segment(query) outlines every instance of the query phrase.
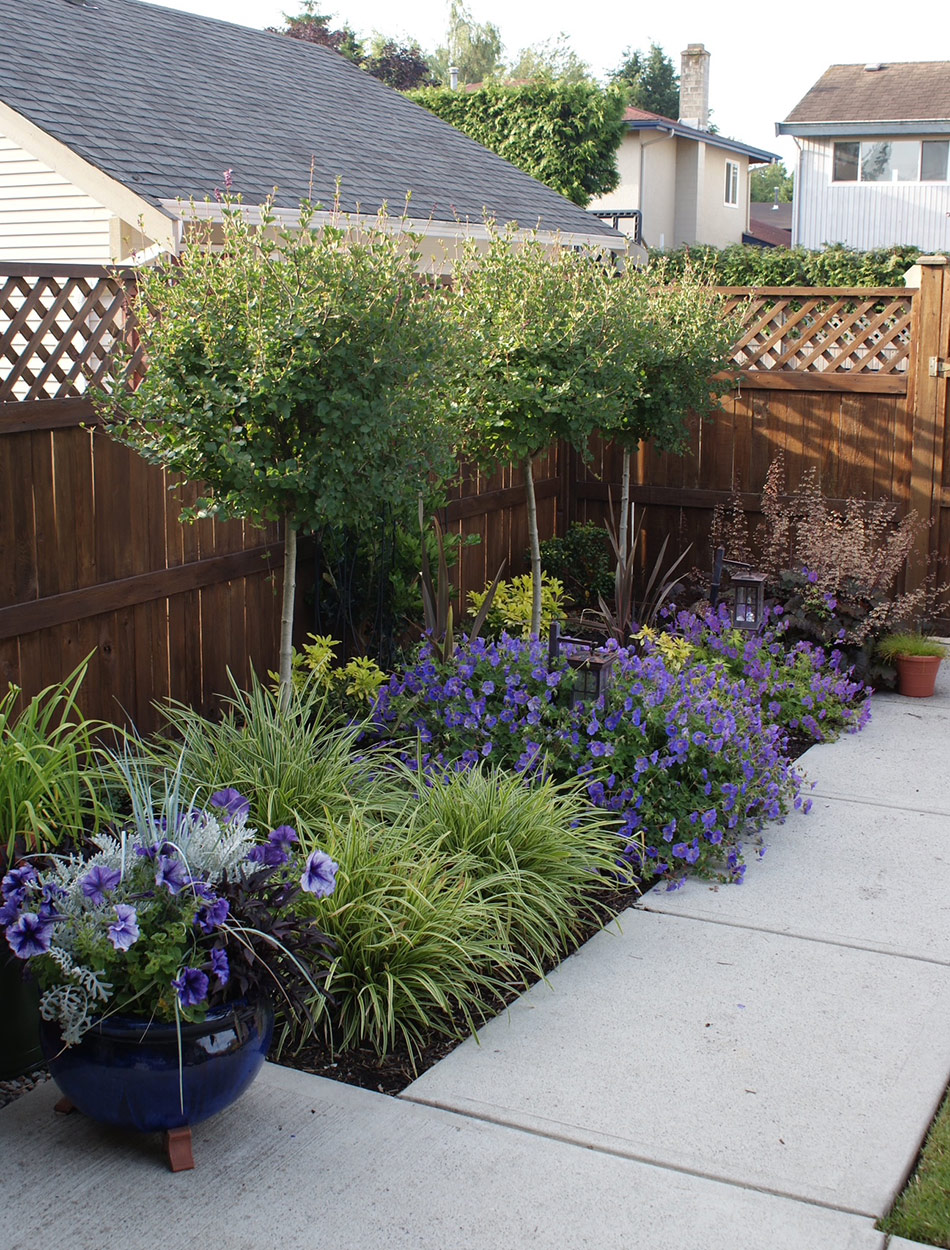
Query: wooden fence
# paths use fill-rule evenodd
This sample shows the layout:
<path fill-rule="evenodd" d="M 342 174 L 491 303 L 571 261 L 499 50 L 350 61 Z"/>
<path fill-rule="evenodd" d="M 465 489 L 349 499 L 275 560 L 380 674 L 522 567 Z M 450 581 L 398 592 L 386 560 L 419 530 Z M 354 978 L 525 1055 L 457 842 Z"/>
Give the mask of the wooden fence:
<path fill-rule="evenodd" d="M 245 683 L 251 664 L 260 674 L 276 665 L 282 548 L 277 529 L 207 521 L 183 527 L 177 516 L 198 488 L 176 483 L 97 431 L 86 387 L 102 373 L 113 340 L 125 332 L 124 276 L 93 268 L 54 269 L 22 265 L 0 267 L 0 681 L 14 680 L 29 694 L 62 677 L 86 655 L 94 652 L 84 700 L 86 713 L 116 719 L 125 714 L 145 732 L 157 722 L 151 701 L 170 696 L 207 711 L 227 688 L 226 668 Z M 643 447 L 636 459 L 634 498 L 646 512 L 646 557 L 651 560 L 668 532 L 677 551 L 692 543 L 691 561 L 707 564 L 712 508 L 738 491 L 753 520 L 768 464 L 783 450 L 791 489 L 812 466 L 825 495 L 842 502 L 848 497 L 888 498 L 934 521 L 921 542 L 911 580 L 922 577 L 931 561 L 950 571 L 950 455 L 947 408 L 950 343 L 950 267 L 942 257 L 923 261 L 920 290 L 726 290 L 731 306 L 743 305 L 744 332 L 736 348 L 736 386 L 716 420 L 694 424 L 686 456 L 663 455 Z M 480 589 L 506 559 L 509 573 L 522 570 L 528 531 L 521 470 L 507 466 L 491 476 L 465 467 L 450 497 L 445 518 L 461 535 L 478 534 L 482 543 L 462 550 L 459 590 Z M 617 496 L 620 460 L 615 450 L 595 443 L 589 464 L 563 446 L 553 447 L 535 468 L 542 538 L 563 531 L 570 522 L 604 517 L 609 489 Z"/>
<path fill-rule="evenodd" d="M 209 711 L 228 686 L 226 668 L 246 684 L 251 663 L 261 673 L 274 666 L 279 624 L 281 543 L 275 526 L 261 531 L 241 522 L 180 524 L 179 510 L 197 497 L 197 486 L 179 484 L 96 430 L 96 416 L 86 393 L 90 381 L 101 377 L 113 339 L 124 332 L 124 282 L 99 268 L 70 268 L 69 272 L 34 266 L 6 266 L 0 270 L 0 632 L 0 683 L 17 682 L 27 696 L 60 679 L 92 652 L 82 705 L 88 715 L 133 721 L 144 733 L 158 722 L 151 701 L 172 697 Z"/>
<path fill-rule="evenodd" d="M 753 292 L 725 289 L 731 307 L 747 302 L 744 333 L 736 348 L 736 387 L 724 400 L 724 411 L 709 421 L 693 422 L 686 456 L 663 455 L 643 446 L 635 460 L 633 499 L 645 509 L 646 558 L 652 561 L 667 533 L 674 551 L 692 544 L 691 562 L 707 568 L 711 557 L 709 535 L 713 508 L 737 492 L 754 528 L 766 472 L 777 453 L 784 452 L 789 490 L 795 489 L 806 469 L 814 469 L 822 493 L 841 508 L 849 497 L 893 500 L 901 515 L 913 507 L 931 526 L 922 536 L 907 583 L 915 586 L 930 571 L 950 579 L 950 434 L 947 423 L 947 362 L 950 357 L 950 267 L 943 257 L 923 261 L 920 289 L 815 291 L 780 288 Z M 590 463 L 573 456 L 567 493 L 575 502 L 573 518 L 599 520 L 605 515 L 608 489 L 618 498 L 621 458 L 617 449 L 596 443 Z"/>

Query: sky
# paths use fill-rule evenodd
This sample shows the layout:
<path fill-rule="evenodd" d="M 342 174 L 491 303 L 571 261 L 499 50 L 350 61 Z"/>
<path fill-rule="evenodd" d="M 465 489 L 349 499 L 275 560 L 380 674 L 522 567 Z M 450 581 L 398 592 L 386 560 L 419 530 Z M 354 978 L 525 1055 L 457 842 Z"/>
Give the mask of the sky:
<path fill-rule="evenodd" d="M 619 64 L 626 48 L 647 50 L 652 41 L 661 46 L 679 70 L 680 52 L 690 43 L 703 43 L 710 53 L 710 101 L 712 120 L 723 134 L 783 157 L 790 168 L 796 163 L 794 141 L 775 137 L 775 128 L 830 64 L 899 61 L 950 60 L 950 13 L 944 0 L 864 0 L 860 5 L 826 2 L 820 5 L 750 5 L 747 0 L 682 0 L 646 6 L 609 0 L 587 5 L 571 0 L 469 0 L 468 8 L 477 22 L 491 21 L 499 27 L 509 59 L 526 46 L 563 34 L 600 79 Z M 417 0 L 397 6 L 390 0 L 324 0 L 316 7 L 365 36 L 375 31 L 400 38 L 414 37 L 427 52 L 445 40 L 449 0 Z M 152 0 L 165 6 L 255 27 L 281 26 L 284 13 L 297 13 L 303 7 L 292 0 Z"/>

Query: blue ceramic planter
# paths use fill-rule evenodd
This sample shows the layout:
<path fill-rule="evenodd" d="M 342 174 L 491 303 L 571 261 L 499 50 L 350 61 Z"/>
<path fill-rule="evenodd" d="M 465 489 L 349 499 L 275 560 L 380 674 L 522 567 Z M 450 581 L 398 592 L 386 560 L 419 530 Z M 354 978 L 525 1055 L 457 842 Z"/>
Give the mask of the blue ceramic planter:
<path fill-rule="evenodd" d="M 181 1024 L 181 1064 L 176 1026 L 113 1015 L 89 1030 L 78 1043 L 64 1049 L 57 1023 L 41 1023 L 41 1043 L 55 1083 L 78 1110 L 99 1122 L 149 1133 L 193 1125 L 223 1110 L 246 1090 L 262 1066 L 272 1039 L 274 1012 L 268 1001 L 236 1004 L 212 1014 L 201 1024 Z"/>

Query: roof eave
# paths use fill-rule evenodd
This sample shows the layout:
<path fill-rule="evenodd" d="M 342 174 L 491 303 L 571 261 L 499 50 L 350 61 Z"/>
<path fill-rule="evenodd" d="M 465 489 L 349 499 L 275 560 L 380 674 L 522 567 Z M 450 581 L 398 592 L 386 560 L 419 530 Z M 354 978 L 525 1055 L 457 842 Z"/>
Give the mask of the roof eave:
<path fill-rule="evenodd" d="M 73 149 L 0 100 L 0 131 L 16 144 L 130 225 L 140 227 L 145 235 L 166 250 L 177 251 L 178 233 L 175 220 L 162 209 L 142 197 L 127 186 L 81 156 Z"/>
<path fill-rule="evenodd" d="M 385 227 L 393 232 L 415 235 L 425 238 L 461 240 L 466 238 L 487 239 L 491 233 L 485 222 L 424 220 L 392 216 L 385 218 Z M 618 252 L 626 251 L 629 239 L 621 233 L 612 231 L 608 233 L 524 228 L 519 228 L 513 236 L 517 238 L 537 238 L 543 241 L 559 240 L 591 247 L 599 247 Z M 164 199 L 160 201 L 163 210 L 180 222 L 222 221 L 224 213 L 224 205 L 210 201 L 198 202 Z M 271 207 L 270 212 L 276 225 L 283 228 L 293 228 L 300 223 L 300 210 Z M 262 217 L 262 206 L 242 205 L 243 216 L 252 224 L 260 225 Z M 380 221 L 376 214 L 346 213 L 344 217 L 357 224 L 371 225 Z M 317 211 L 310 218 L 316 226 L 340 220 L 338 216 L 327 211 Z"/>
<path fill-rule="evenodd" d="M 641 120 L 631 119 L 624 122 L 627 130 L 658 130 L 666 133 L 673 137 L 679 137 L 698 142 L 705 142 L 713 146 L 745 156 L 753 163 L 774 163 L 780 160 L 779 155 L 744 144 L 739 141 L 729 139 L 714 133 L 683 125 L 682 123 L 663 120 Z"/>
<path fill-rule="evenodd" d="M 776 134 L 806 138 L 813 137 L 826 137 L 915 134 L 950 134 L 950 119 L 924 119 L 837 121 L 823 121 L 807 122 L 787 121 L 776 123 Z"/>

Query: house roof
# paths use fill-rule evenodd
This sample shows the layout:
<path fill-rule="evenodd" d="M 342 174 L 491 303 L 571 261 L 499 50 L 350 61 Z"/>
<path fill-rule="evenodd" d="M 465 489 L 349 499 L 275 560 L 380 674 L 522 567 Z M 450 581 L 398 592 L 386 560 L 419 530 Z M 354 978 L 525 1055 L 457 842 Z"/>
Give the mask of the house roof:
<path fill-rule="evenodd" d="M 782 203 L 778 204 L 751 202 L 749 228 L 743 235 L 743 242 L 760 243 L 768 246 L 791 247 L 792 203 Z"/>
<path fill-rule="evenodd" d="M 629 106 L 624 113 L 624 120 L 628 130 L 653 130 L 665 131 L 677 137 L 695 141 L 702 141 L 719 148 L 747 157 L 751 163 L 772 163 L 780 159 L 777 154 L 758 149 L 709 131 L 686 125 L 679 121 L 652 112 Z"/>
<path fill-rule="evenodd" d="M 248 204 L 260 204 L 276 186 L 276 207 L 295 209 L 306 196 L 331 206 L 338 178 L 343 210 L 375 213 L 384 202 L 399 215 L 411 190 L 410 216 L 417 221 L 482 223 L 487 215 L 503 223 L 601 238 L 609 246 L 624 241 L 612 228 L 323 46 L 132 0 L 0 0 L 0 101 L 143 200 L 166 211 L 179 200 L 204 201 L 223 185 L 223 170 L 233 169 L 233 186 Z"/>
<path fill-rule="evenodd" d="M 886 63 L 873 66 L 842 64 L 831 66 L 776 128 L 777 134 L 888 134 L 901 132 L 938 133 L 950 130 L 950 62 Z"/>

